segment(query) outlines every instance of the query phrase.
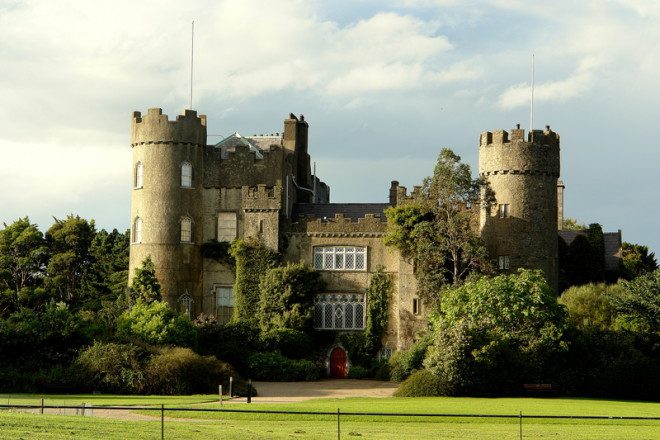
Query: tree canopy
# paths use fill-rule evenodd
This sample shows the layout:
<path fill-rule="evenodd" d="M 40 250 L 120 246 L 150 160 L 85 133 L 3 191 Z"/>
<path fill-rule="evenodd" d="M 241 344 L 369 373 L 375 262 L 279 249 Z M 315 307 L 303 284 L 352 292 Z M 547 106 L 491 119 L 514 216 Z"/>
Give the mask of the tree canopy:
<path fill-rule="evenodd" d="M 418 282 L 418 294 L 432 303 L 438 300 L 441 289 L 448 284 L 459 284 L 472 271 L 489 271 L 490 267 L 485 248 L 476 230 L 475 223 L 477 216 L 471 208 L 478 203 L 492 203 L 493 195 L 485 180 L 472 178 L 470 167 L 460 161 L 460 157 L 445 147 L 441 152 L 435 167 L 433 176 L 424 179 L 422 189 L 413 201 L 387 209 L 388 229 L 384 239 L 386 244 L 398 248 L 403 256 L 414 263 Z"/>

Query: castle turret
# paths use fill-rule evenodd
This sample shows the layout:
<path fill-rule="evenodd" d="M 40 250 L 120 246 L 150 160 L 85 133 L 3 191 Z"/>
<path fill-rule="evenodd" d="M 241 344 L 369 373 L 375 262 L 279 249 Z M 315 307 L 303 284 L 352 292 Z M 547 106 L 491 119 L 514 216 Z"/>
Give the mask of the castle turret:
<path fill-rule="evenodd" d="M 510 134 L 503 130 L 481 133 L 479 148 L 479 174 L 488 180 L 495 194 L 496 202 L 490 206 L 482 206 L 480 218 L 481 234 L 491 257 L 500 271 L 513 271 L 519 267 L 543 270 L 550 285 L 556 290 L 558 281 L 558 212 L 557 181 L 560 170 L 560 149 L 559 135 L 546 126 L 545 130 L 533 130 L 525 141 L 524 130 L 518 125 Z"/>
<path fill-rule="evenodd" d="M 188 110 L 171 122 L 160 108 L 151 108 L 144 117 L 140 112 L 134 112 L 131 127 L 131 142 L 133 162 L 133 188 L 131 202 L 131 236 L 129 276 L 132 280 L 135 267 L 139 267 L 148 255 L 154 263 L 163 298 L 178 309 L 192 314 L 202 309 L 202 290 L 201 286 L 202 266 L 200 246 L 202 242 L 202 197 L 203 161 L 207 135 L 205 115 L 197 116 L 196 111 Z"/>

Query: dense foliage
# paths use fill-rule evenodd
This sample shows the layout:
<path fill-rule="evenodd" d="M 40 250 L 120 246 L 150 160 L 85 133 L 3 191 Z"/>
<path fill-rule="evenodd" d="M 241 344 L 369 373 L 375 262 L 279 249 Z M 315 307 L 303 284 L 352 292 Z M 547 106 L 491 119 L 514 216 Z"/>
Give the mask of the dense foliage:
<path fill-rule="evenodd" d="M 267 271 L 261 278 L 259 286 L 259 321 L 262 331 L 285 328 L 301 330 L 311 330 L 313 325 L 314 299 L 315 294 L 319 293 L 325 288 L 325 284 L 321 279 L 319 273 L 310 269 L 303 263 L 289 263 L 285 266 L 273 268 Z"/>
<path fill-rule="evenodd" d="M 458 284 L 472 271 L 488 271 L 490 267 L 485 248 L 474 228 L 471 206 L 478 202 L 489 205 L 493 200 L 493 194 L 485 180 L 472 178 L 470 167 L 460 162 L 460 157 L 448 149 L 443 149 L 440 154 L 433 175 L 425 179 L 421 190 L 410 203 L 389 208 L 386 212 L 388 220 L 388 227 L 384 242 L 399 249 L 403 256 L 414 263 L 418 282 L 418 294 L 430 303 L 438 302 L 441 289 L 448 284 Z"/>
<path fill-rule="evenodd" d="M 424 365 L 440 378 L 445 393 L 452 395 L 483 393 L 513 393 L 525 382 L 537 382 L 547 380 L 555 358 L 568 348 L 564 333 L 567 327 L 565 310 L 557 302 L 541 271 L 519 270 L 517 274 L 486 277 L 469 281 L 459 287 L 445 292 L 439 309 L 432 318 L 433 328 L 433 344 L 429 347 Z"/>
<path fill-rule="evenodd" d="M 648 247 L 641 245 L 624 242 L 622 245 L 622 276 L 627 279 L 630 280 L 638 276 L 652 272 L 658 269 L 658 264 L 655 257 L 655 253 L 649 251 Z"/>
<path fill-rule="evenodd" d="M 396 351 L 388 361 L 390 368 L 390 379 L 396 382 L 403 381 L 416 371 L 423 368 L 423 364 L 427 351 L 433 340 L 429 332 L 421 338 L 406 350 Z"/>
<path fill-rule="evenodd" d="M 248 358 L 248 362 L 250 377 L 257 380 L 272 381 L 307 381 L 319 379 L 321 376 L 319 368 L 310 360 L 302 359 L 296 360 L 287 358 L 278 352 L 270 352 L 266 353 L 254 353 Z"/>
<path fill-rule="evenodd" d="M 195 338 L 195 329 L 187 316 L 181 315 L 171 308 L 167 302 L 161 301 L 146 302 L 139 298 L 136 303 L 119 317 L 117 321 L 117 335 L 128 339 L 136 338 L 146 343 L 160 345 L 160 344 L 189 346 L 193 345 Z"/>
<path fill-rule="evenodd" d="M 236 263 L 236 276 L 234 288 L 234 311 L 235 319 L 252 322 L 256 324 L 259 320 L 259 286 L 261 279 L 269 269 L 275 267 L 278 261 L 278 254 L 257 241 L 253 241 L 237 239 L 232 243 L 230 252 Z"/>
<path fill-rule="evenodd" d="M 392 279 L 390 274 L 385 273 L 383 267 L 379 265 L 371 278 L 370 283 L 365 292 L 367 304 L 365 334 L 365 350 L 373 355 L 381 348 L 381 339 L 387 327 L 390 299 L 392 292 Z"/>

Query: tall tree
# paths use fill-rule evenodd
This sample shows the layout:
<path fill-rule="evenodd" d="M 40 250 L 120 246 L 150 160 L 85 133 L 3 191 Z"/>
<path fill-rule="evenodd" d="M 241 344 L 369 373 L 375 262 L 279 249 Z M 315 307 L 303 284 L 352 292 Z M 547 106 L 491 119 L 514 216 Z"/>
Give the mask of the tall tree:
<path fill-rule="evenodd" d="M 14 221 L 11 225 L 4 224 L 4 229 L 0 230 L 0 290 L 4 290 L 2 303 L 1 307 L 7 311 L 17 305 L 21 292 L 26 293 L 26 289 L 32 288 L 41 284 L 47 260 L 47 251 L 43 235 L 36 225 L 30 223 L 29 218 L 25 217 Z"/>
<path fill-rule="evenodd" d="M 89 297 L 95 290 L 94 286 L 98 282 L 98 278 L 93 269 L 95 260 L 91 250 L 91 245 L 96 233 L 94 221 L 88 221 L 78 216 L 69 215 L 65 220 L 55 219 L 55 222 L 46 233 L 46 240 L 51 256 L 47 269 L 47 277 L 45 281 L 45 286 L 53 296 L 70 304 L 80 305 L 80 301 Z"/>
<path fill-rule="evenodd" d="M 493 194 L 485 180 L 472 177 L 469 165 L 461 163 L 459 155 L 446 148 L 441 151 L 432 176 L 424 179 L 422 190 L 416 199 L 409 204 L 389 208 L 386 212 L 388 219 L 388 229 L 384 243 L 398 248 L 403 256 L 414 263 L 419 286 L 419 294 L 427 300 L 436 301 L 442 287 L 448 284 L 458 284 L 472 271 L 488 271 L 490 268 L 485 247 L 478 235 L 475 223 L 477 216 L 471 208 L 478 203 L 491 203 L 494 199 Z"/>
<path fill-rule="evenodd" d="M 649 251 L 648 247 L 641 245 L 624 242 L 622 245 L 622 273 L 623 277 L 630 280 L 638 276 L 652 272 L 659 268 L 655 257 L 655 253 Z"/>
<path fill-rule="evenodd" d="M 140 299 L 147 304 L 149 304 L 154 301 L 160 301 L 161 299 L 160 285 L 157 279 L 155 271 L 155 267 L 149 255 L 143 262 L 141 267 L 135 269 L 135 275 L 132 281 L 131 286 L 132 293 L 135 295 L 136 299 Z"/>

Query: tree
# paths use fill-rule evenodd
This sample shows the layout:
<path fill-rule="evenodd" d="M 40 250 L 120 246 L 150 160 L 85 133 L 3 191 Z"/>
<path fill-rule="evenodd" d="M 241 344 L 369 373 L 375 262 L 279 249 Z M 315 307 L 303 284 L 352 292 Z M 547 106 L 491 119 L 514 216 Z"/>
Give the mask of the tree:
<path fill-rule="evenodd" d="M 577 219 L 568 217 L 563 219 L 562 226 L 562 230 L 577 231 L 582 231 L 587 229 L 587 226 L 578 221 Z"/>
<path fill-rule="evenodd" d="M 95 267 L 94 271 L 100 275 L 100 283 L 98 287 L 103 293 L 103 299 L 115 299 L 124 292 L 128 283 L 129 248 L 130 236 L 130 229 L 121 234 L 116 228 L 109 232 L 103 229 L 96 233 L 92 242 L 90 251 L 95 261 Z"/>
<path fill-rule="evenodd" d="M 20 295 L 26 296 L 31 289 L 41 284 L 47 259 L 47 251 L 43 235 L 36 225 L 30 223 L 29 218 L 25 217 L 14 221 L 11 225 L 4 224 L 4 229 L 0 231 L 0 290 L 5 290 L 2 298 L 8 301 L 2 301 L 4 307 L 0 305 L 5 312 L 13 310 L 18 306 Z"/>
<path fill-rule="evenodd" d="M 303 263 L 290 263 L 283 267 L 271 268 L 261 279 L 259 286 L 260 297 L 259 302 L 259 316 L 260 326 L 263 331 L 286 328 L 298 330 L 310 330 L 313 322 L 314 302 L 314 296 L 326 287 L 318 272 L 311 270 Z"/>
<path fill-rule="evenodd" d="M 560 271 L 565 277 L 564 281 L 567 287 L 592 283 L 597 283 L 605 281 L 605 255 L 603 234 L 601 225 L 595 223 L 589 225 L 588 229 L 576 236 L 567 248 L 560 246 Z"/>
<path fill-rule="evenodd" d="M 387 245 L 397 247 L 404 258 L 411 260 L 415 264 L 419 295 L 432 302 L 436 301 L 443 286 L 450 284 L 458 285 L 472 271 L 489 271 L 490 267 L 485 248 L 476 231 L 471 206 L 479 202 L 487 204 L 495 200 L 486 180 L 472 178 L 470 167 L 460 162 L 460 158 L 449 149 L 444 148 L 441 152 L 432 176 L 425 179 L 419 196 L 409 204 L 389 208 L 386 212 L 388 219 L 388 229 L 384 240 Z"/>
<path fill-rule="evenodd" d="M 614 330 L 617 314 L 612 305 L 611 298 L 619 293 L 621 289 L 619 285 L 608 285 L 604 283 L 594 284 L 592 283 L 580 286 L 574 286 L 564 291 L 558 300 L 558 302 L 566 307 L 570 322 L 577 328 L 581 330 Z"/>
<path fill-rule="evenodd" d="M 441 378 L 441 382 L 446 393 L 457 394 L 472 392 L 515 392 L 524 380 L 535 381 L 546 380 L 554 357 L 568 348 L 563 335 L 566 329 L 566 313 L 563 306 L 558 304 L 552 290 L 546 282 L 542 271 L 519 269 L 516 274 L 487 277 L 471 280 L 456 288 L 445 291 L 439 309 L 431 319 L 433 326 L 433 345 L 429 348 L 424 365 Z"/>
<path fill-rule="evenodd" d="M 70 215 L 64 220 L 55 219 L 55 222 L 46 233 L 46 241 L 51 257 L 50 261 L 47 267 L 47 276 L 44 284 L 53 296 L 70 304 L 80 305 L 80 303 L 91 296 L 97 290 L 95 286 L 99 281 L 99 276 L 93 271 L 95 260 L 90 248 L 96 233 L 94 221 L 88 221 L 77 216 Z"/>
<path fill-rule="evenodd" d="M 622 276 L 627 279 L 631 280 L 636 277 L 642 275 L 652 272 L 659 268 L 655 256 L 654 252 L 649 253 L 648 247 L 646 246 L 624 242 L 622 245 Z"/>
<path fill-rule="evenodd" d="M 155 267 L 149 255 L 143 262 L 141 267 L 135 269 L 135 275 L 131 284 L 131 290 L 136 299 L 140 299 L 146 303 L 150 303 L 154 301 L 161 301 L 161 287 L 156 276 Z"/>
<path fill-rule="evenodd" d="M 660 333 L 660 269 L 638 277 L 630 281 L 623 280 L 621 283 L 622 291 L 620 295 L 615 295 L 611 297 L 612 304 L 618 313 L 622 316 L 622 320 L 629 325 L 631 329 L 635 330 L 641 333 L 658 336 Z"/>
<path fill-rule="evenodd" d="M 136 338 L 151 344 L 164 344 L 189 346 L 193 344 L 195 339 L 195 329 L 188 317 L 177 313 L 165 301 L 154 301 L 150 303 L 138 299 L 136 303 L 119 317 L 117 321 L 117 335 L 127 338 Z"/>

